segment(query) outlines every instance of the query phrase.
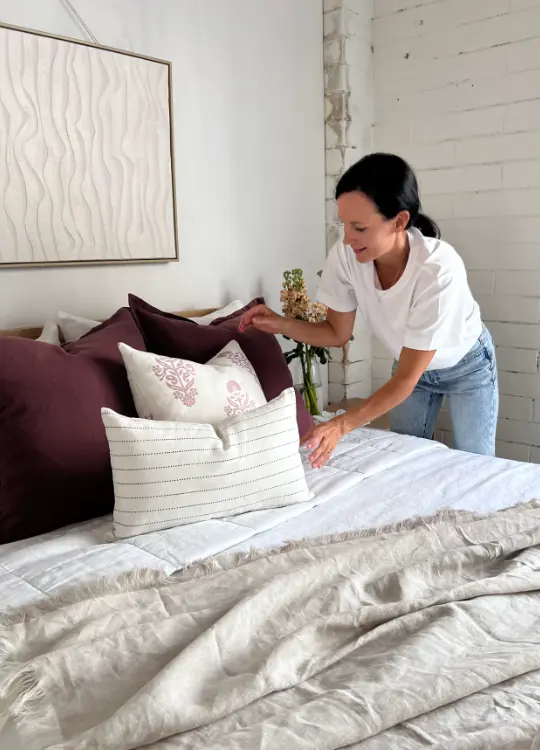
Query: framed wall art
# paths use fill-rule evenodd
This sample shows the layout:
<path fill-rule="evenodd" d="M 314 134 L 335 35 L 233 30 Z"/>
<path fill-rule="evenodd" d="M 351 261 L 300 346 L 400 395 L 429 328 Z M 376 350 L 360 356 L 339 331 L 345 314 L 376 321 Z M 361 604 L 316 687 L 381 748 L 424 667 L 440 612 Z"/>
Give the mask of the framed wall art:
<path fill-rule="evenodd" d="M 84 42 L 0 24 L 0 268 L 107 263 L 164 262 L 178 260 L 174 172 L 171 66 L 168 62 Z"/>

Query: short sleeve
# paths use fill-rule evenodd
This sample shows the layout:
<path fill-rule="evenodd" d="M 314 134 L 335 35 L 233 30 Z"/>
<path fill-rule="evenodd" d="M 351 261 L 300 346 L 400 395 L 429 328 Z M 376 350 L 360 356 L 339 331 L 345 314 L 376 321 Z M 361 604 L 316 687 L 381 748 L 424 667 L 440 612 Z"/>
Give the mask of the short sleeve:
<path fill-rule="evenodd" d="M 435 351 L 442 348 L 462 345 L 464 339 L 466 319 L 463 312 L 468 297 L 467 292 L 468 288 L 465 273 L 444 271 L 431 269 L 419 277 L 414 294 L 404 338 L 403 347 L 424 351 Z"/>
<path fill-rule="evenodd" d="M 338 312 L 352 312 L 357 310 L 358 304 L 356 293 L 350 278 L 350 273 L 345 252 L 345 248 L 342 243 L 337 243 L 330 252 L 325 265 L 316 297 L 319 302 Z"/>

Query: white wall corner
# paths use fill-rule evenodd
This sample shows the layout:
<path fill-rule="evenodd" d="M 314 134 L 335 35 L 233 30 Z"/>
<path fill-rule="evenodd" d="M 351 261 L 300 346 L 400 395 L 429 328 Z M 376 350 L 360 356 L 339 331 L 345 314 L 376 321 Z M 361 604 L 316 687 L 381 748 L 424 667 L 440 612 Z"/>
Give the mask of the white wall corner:
<path fill-rule="evenodd" d="M 342 236 L 334 196 L 335 186 L 347 168 L 372 149 L 372 141 L 374 93 L 373 89 L 372 38 L 373 0 L 324 0 L 324 51 L 326 182 L 326 231 L 327 253 Z M 333 358 L 329 368 L 329 399 L 333 402 L 360 396 L 365 397 L 371 393 L 371 336 L 361 329 L 354 332 L 355 340 L 341 350 L 333 350 Z"/>

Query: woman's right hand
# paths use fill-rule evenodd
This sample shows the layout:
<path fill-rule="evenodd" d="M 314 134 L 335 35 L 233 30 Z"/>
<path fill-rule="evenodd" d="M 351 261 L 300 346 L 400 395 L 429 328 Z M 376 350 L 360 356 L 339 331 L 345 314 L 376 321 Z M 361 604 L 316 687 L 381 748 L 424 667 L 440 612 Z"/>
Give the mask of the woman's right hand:
<path fill-rule="evenodd" d="M 250 328 L 254 328 L 261 331 L 275 335 L 283 333 L 283 324 L 285 319 L 280 315 L 273 311 L 265 305 L 257 305 L 246 312 L 242 317 L 239 327 L 239 332 L 244 332 Z"/>

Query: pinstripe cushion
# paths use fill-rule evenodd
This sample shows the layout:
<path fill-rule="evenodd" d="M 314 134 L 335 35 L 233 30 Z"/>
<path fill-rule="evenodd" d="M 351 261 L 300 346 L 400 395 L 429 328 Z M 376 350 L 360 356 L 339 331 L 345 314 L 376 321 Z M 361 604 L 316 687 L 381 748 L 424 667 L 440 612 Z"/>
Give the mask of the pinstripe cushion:
<path fill-rule="evenodd" d="M 217 425 L 151 421 L 123 417 L 108 409 L 101 410 L 109 444 L 115 490 L 114 535 L 118 539 L 213 518 L 230 516 L 248 511 L 280 507 L 310 499 L 299 451 L 299 436 L 296 418 L 296 392 L 291 388 L 272 401 L 246 414 L 240 415 Z"/>

